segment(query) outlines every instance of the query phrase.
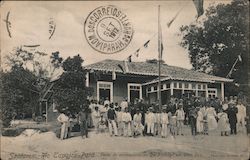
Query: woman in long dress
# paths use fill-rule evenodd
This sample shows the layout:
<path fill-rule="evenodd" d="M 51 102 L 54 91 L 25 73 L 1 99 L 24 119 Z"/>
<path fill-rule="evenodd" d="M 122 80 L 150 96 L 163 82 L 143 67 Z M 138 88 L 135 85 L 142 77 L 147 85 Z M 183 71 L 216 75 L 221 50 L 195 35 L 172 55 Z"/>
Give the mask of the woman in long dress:
<path fill-rule="evenodd" d="M 208 108 L 206 110 L 207 116 L 208 130 L 211 131 L 216 129 L 217 127 L 217 122 L 215 117 L 217 116 L 216 113 L 215 109 L 209 104 Z"/>
<path fill-rule="evenodd" d="M 203 115 L 201 109 L 199 109 L 199 111 L 197 113 L 196 128 L 198 129 L 196 129 L 198 134 L 204 133 L 203 132 Z"/>
<path fill-rule="evenodd" d="M 221 136 L 228 136 L 228 132 L 230 131 L 229 121 L 227 113 L 224 112 L 226 111 L 222 112 L 222 109 L 218 114 L 219 121 L 218 122 L 218 128 L 221 133 Z"/>
<path fill-rule="evenodd" d="M 101 115 L 99 109 L 98 111 L 98 106 L 95 106 L 95 110 L 92 112 L 92 116 L 93 124 L 95 128 L 95 132 L 98 133 L 99 129 L 99 123 Z"/>

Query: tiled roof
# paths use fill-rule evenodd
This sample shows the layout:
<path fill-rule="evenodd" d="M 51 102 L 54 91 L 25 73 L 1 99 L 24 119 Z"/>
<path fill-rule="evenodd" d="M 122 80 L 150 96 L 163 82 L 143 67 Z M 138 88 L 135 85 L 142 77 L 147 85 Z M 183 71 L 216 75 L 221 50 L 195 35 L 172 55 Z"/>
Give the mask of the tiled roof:
<path fill-rule="evenodd" d="M 96 63 L 85 66 L 85 69 L 96 71 L 101 71 L 112 72 L 114 71 L 118 73 L 133 74 L 149 76 L 158 76 L 158 64 L 145 62 L 127 62 L 123 61 L 106 59 L 106 60 L 101 61 Z M 166 77 L 169 79 L 180 80 L 189 81 L 210 82 L 231 82 L 234 80 L 216 76 L 214 76 L 203 73 L 174 66 L 170 66 L 166 64 L 162 64 L 161 69 L 161 76 Z"/>

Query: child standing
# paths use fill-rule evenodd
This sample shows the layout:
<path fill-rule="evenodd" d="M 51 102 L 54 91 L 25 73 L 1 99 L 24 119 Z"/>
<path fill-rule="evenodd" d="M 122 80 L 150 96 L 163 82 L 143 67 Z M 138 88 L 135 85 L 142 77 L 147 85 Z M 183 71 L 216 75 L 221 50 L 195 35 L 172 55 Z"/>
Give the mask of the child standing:
<path fill-rule="evenodd" d="M 106 128 L 106 121 L 103 116 L 103 114 L 101 114 L 101 116 L 100 120 L 98 124 L 99 127 L 98 132 L 105 132 Z"/>

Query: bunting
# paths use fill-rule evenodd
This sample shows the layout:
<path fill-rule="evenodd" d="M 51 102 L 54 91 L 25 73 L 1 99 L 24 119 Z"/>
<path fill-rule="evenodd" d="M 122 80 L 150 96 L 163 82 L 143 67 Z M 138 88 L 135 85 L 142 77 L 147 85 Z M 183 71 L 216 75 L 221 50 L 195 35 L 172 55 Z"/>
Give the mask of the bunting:
<path fill-rule="evenodd" d="M 175 20 L 176 19 L 183 8 L 181 8 L 171 20 L 167 23 L 167 27 L 170 28 L 171 25 Z"/>
<path fill-rule="evenodd" d="M 138 48 L 134 54 L 136 55 L 137 58 L 139 55 L 140 47 L 139 50 Z"/>
<path fill-rule="evenodd" d="M 144 45 L 144 48 L 147 48 L 150 41 L 149 39 Z"/>
<path fill-rule="evenodd" d="M 242 61 L 241 55 L 238 55 L 238 59 L 241 63 Z"/>
<path fill-rule="evenodd" d="M 131 56 L 132 58 L 132 55 L 130 55 L 127 59 L 128 62 L 131 62 L 132 60 Z"/>

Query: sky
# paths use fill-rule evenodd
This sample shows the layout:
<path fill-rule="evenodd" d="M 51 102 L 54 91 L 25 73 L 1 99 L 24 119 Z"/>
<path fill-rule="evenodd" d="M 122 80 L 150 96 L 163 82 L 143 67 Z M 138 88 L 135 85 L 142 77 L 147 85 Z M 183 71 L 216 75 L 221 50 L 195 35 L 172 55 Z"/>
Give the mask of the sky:
<path fill-rule="evenodd" d="M 21 1 L 16 2 L 12 1 L 5 1 L 1 6 L 0 39 L 1 37 L 1 56 L 3 66 L 6 61 L 4 57 L 10 53 L 14 48 L 23 45 L 41 45 L 35 49 L 49 54 L 58 50 L 64 59 L 65 58 L 79 54 L 84 60 L 84 65 L 94 63 L 106 59 L 126 60 L 127 57 L 135 52 L 140 47 L 139 57 L 133 56 L 131 61 L 142 61 L 158 57 L 157 44 L 157 38 L 158 22 L 157 17 L 159 4 L 161 7 L 161 20 L 163 43 L 164 48 L 163 53 L 163 60 L 169 65 L 177 66 L 189 69 L 192 67 L 188 56 L 188 51 L 179 45 L 181 38 L 178 34 L 180 33 L 179 28 L 183 25 L 187 25 L 191 23 L 196 23 L 196 11 L 192 0 L 179 1 L 177 0 L 167 1 L 81 1 Z M 126 48 L 119 52 L 114 54 L 103 54 L 95 50 L 88 44 L 84 35 L 84 22 L 91 11 L 98 7 L 106 5 L 114 5 L 121 9 L 128 17 L 133 27 L 134 32 L 133 37 L 130 43 Z M 219 1 L 217 0 L 204 0 L 204 9 L 207 9 L 209 5 L 214 5 L 220 3 L 227 3 L 231 1 L 227 0 Z M 57 25 L 53 36 L 49 40 L 49 23 L 51 19 Z M 8 12 L 10 12 L 9 19 L 11 23 L 10 31 L 12 38 L 9 37 L 6 27 L 5 19 Z M 176 14 L 180 9 L 181 12 L 173 23 L 170 28 L 167 28 L 167 24 Z M 150 39 L 150 42 L 147 48 L 141 46 Z M 204 18 L 204 15 L 199 18 Z"/>

